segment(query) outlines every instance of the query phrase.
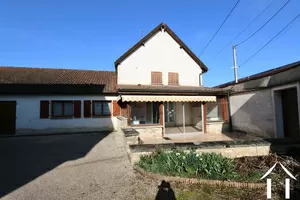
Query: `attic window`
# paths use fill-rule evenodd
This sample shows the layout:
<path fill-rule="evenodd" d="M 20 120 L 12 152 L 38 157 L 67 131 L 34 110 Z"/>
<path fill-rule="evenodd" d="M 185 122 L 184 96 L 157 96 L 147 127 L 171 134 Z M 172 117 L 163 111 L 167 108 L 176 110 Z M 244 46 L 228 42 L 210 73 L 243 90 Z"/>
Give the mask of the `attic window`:
<path fill-rule="evenodd" d="M 151 72 L 151 84 L 154 85 L 161 85 L 162 83 L 162 72 Z"/>

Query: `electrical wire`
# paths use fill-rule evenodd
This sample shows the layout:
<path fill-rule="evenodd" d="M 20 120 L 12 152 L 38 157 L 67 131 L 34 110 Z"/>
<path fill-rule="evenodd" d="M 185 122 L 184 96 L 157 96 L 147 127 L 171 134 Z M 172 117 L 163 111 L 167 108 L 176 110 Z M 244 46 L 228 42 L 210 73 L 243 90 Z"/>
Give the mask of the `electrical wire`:
<path fill-rule="evenodd" d="M 273 41 L 277 36 L 279 37 L 283 34 L 281 34 L 285 29 L 289 27 L 289 25 L 293 23 L 295 21 L 300 17 L 300 13 L 294 17 L 287 25 L 283 28 L 274 36 L 266 43 L 251 56 L 240 65 L 240 67 L 244 65 L 245 64 L 256 55 L 263 49 Z"/>
<path fill-rule="evenodd" d="M 238 46 L 249 40 L 251 38 L 257 33 L 265 27 L 278 13 L 291 1 L 289 0 L 273 15 L 266 23 L 265 23 L 258 29 L 252 34 L 247 38 L 242 41 L 235 46 Z"/>
<path fill-rule="evenodd" d="M 212 41 L 215 37 L 219 31 L 225 23 L 229 17 L 236 7 L 240 1 L 241 0 L 238 0 L 227 16 L 220 26 L 210 40 L 207 44 L 202 51 L 199 56 L 201 56 Z"/>
<path fill-rule="evenodd" d="M 258 19 L 275 1 L 276 0 L 274 0 L 266 6 L 251 22 L 238 34 L 229 42 L 216 54 L 214 55 L 217 56 L 219 54 L 229 45 L 242 34 Z"/>

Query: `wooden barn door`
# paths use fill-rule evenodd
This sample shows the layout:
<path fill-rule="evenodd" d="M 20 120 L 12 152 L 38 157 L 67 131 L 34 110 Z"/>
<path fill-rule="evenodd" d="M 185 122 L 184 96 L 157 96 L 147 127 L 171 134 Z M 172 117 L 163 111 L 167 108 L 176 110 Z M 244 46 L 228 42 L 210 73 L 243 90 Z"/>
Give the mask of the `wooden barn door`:
<path fill-rule="evenodd" d="M 16 124 L 16 102 L 14 101 L 0 101 L 0 135 L 2 135 L 15 134 Z"/>

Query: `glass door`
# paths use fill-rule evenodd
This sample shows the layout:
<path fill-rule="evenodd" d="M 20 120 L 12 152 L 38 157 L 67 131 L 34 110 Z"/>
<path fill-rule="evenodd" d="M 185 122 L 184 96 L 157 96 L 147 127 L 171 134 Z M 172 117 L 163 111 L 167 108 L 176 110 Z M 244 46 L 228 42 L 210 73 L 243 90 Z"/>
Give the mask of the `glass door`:
<path fill-rule="evenodd" d="M 164 102 L 164 106 L 165 120 L 165 125 L 166 127 L 175 126 L 175 103 L 173 102 Z"/>

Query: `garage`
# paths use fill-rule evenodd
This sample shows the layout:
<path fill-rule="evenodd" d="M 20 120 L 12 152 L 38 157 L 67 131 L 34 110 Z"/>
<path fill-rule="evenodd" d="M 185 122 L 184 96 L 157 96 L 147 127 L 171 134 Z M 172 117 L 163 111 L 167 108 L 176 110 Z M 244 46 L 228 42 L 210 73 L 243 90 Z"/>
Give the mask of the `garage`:
<path fill-rule="evenodd" d="M 16 126 L 16 101 L 0 101 L 0 135 L 10 135 L 15 134 Z"/>

